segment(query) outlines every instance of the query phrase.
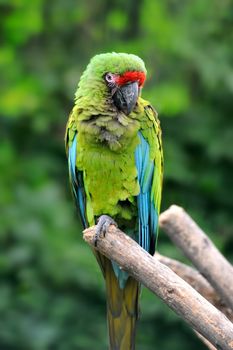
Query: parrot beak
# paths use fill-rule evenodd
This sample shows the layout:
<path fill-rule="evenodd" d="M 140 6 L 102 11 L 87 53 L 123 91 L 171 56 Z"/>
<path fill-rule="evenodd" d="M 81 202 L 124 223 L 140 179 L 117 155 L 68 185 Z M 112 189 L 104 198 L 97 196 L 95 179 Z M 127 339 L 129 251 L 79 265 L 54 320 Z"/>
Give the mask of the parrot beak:
<path fill-rule="evenodd" d="M 120 87 L 114 92 L 113 96 L 113 100 L 116 107 L 126 115 L 128 115 L 131 113 L 135 106 L 138 98 L 139 92 L 138 82 L 133 82 L 124 85 Z"/>

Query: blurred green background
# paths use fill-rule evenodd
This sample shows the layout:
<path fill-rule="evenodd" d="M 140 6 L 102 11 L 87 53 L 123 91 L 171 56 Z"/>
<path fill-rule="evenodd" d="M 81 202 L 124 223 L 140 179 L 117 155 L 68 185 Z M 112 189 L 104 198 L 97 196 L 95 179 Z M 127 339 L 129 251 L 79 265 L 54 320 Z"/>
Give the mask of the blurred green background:
<path fill-rule="evenodd" d="M 66 121 L 73 104 L 73 98 L 77 83 L 90 58 L 97 53 L 112 51 L 135 53 L 144 59 L 148 70 L 148 79 L 142 95 L 151 101 L 159 113 L 162 127 L 165 158 L 165 175 L 162 210 L 174 203 L 183 206 L 206 231 L 225 255 L 233 262 L 232 214 L 233 210 L 233 68 L 233 8 L 231 0 L 197 0 L 193 1 L 175 0 L 154 1 L 150 0 L 87 0 L 83 1 L 67 0 L 1 1 L 0 22 L 1 39 L 0 64 L 1 68 L 0 101 L 0 250 L 0 350 L 38 350 L 107 349 L 107 338 L 105 320 L 105 298 L 104 285 L 97 265 L 88 247 L 83 243 L 78 222 L 69 189 L 63 138 Z M 163 304 L 159 299 L 144 289 L 141 304 L 142 314 L 137 336 L 137 349 L 191 350 L 205 349 L 187 325 Z M 158 244 L 159 252 L 183 260 L 182 255 L 161 232 Z"/>

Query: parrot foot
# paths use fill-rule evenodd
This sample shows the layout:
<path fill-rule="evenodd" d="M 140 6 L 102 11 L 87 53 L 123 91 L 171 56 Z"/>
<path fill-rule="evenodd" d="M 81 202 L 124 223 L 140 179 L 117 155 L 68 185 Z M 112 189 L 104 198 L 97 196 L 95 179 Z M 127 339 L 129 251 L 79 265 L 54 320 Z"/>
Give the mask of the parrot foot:
<path fill-rule="evenodd" d="M 110 225 L 113 225 L 117 227 L 117 223 L 109 216 L 107 215 L 101 215 L 98 220 L 96 228 L 96 232 L 93 240 L 94 242 L 95 247 L 97 246 L 97 242 L 98 240 L 101 235 L 104 237 L 105 237 L 107 231 Z"/>

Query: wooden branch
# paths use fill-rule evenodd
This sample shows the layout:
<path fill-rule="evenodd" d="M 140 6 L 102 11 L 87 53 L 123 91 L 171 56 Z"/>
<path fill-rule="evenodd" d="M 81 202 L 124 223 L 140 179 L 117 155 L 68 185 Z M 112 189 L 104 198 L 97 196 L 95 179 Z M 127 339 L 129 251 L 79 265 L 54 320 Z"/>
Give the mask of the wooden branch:
<path fill-rule="evenodd" d="M 196 290 L 206 299 L 210 302 L 222 312 L 226 315 L 229 320 L 233 321 L 233 314 L 232 310 L 225 305 L 220 298 L 213 287 L 209 283 L 197 270 L 178 261 L 164 256 L 156 252 L 155 256 L 159 261 L 167 266 L 184 280 L 188 283 Z M 194 332 L 200 340 L 205 344 L 208 349 L 213 350 L 217 350 L 209 341 L 196 331 Z"/>
<path fill-rule="evenodd" d="M 215 347 L 205 338 L 199 333 L 195 331 L 195 333 L 197 336 L 205 345 L 209 350 L 217 350 L 216 347 Z"/>
<path fill-rule="evenodd" d="M 166 266 L 162 264 L 156 259 L 140 247 L 137 243 L 114 226 L 110 226 L 105 238 L 99 238 L 97 248 L 101 253 L 117 262 L 121 266 L 132 276 L 156 294 L 173 310 L 190 324 L 193 328 L 207 339 L 218 349 L 227 350 L 233 349 L 233 325 L 223 314 L 212 305 L 188 284 Z M 84 238 L 94 249 L 93 240 L 95 233 L 95 226 L 84 231 Z"/>
<path fill-rule="evenodd" d="M 233 311 L 226 306 L 214 289 L 209 283 L 197 270 L 178 261 L 164 256 L 156 252 L 155 257 L 162 263 L 167 266 L 184 280 L 188 283 L 206 299 L 217 308 L 227 316 L 227 318 L 233 322 Z"/>
<path fill-rule="evenodd" d="M 169 209 L 162 213 L 159 220 L 160 226 L 167 234 L 170 238 L 183 252 L 191 261 L 216 290 L 227 305 L 233 310 L 233 267 L 223 256 L 207 236 L 200 228 L 182 208 L 174 205 L 172 205 Z"/>

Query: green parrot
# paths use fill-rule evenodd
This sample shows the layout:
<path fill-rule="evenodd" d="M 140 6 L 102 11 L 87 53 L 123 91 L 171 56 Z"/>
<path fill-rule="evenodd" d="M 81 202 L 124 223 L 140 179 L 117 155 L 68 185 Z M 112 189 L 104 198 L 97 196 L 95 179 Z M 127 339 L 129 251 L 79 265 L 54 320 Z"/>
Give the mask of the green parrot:
<path fill-rule="evenodd" d="M 120 229 L 137 241 L 141 247 L 150 253 L 154 254 L 158 229 L 158 219 L 160 208 L 163 171 L 163 159 L 160 124 L 156 112 L 149 102 L 141 98 L 141 91 L 146 78 L 146 69 L 143 61 L 137 55 L 122 53 L 104 53 L 93 57 L 81 77 L 75 96 L 75 104 L 68 120 L 65 137 L 70 183 L 75 202 L 84 228 L 97 224 L 96 243 L 100 234 L 104 234 L 111 224 L 118 225 Z M 131 350 L 135 348 L 135 329 L 138 316 L 138 305 L 140 289 L 139 283 L 130 276 L 115 263 L 93 249 L 94 253 L 101 268 L 106 284 L 107 312 L 110 350 Z"/>

